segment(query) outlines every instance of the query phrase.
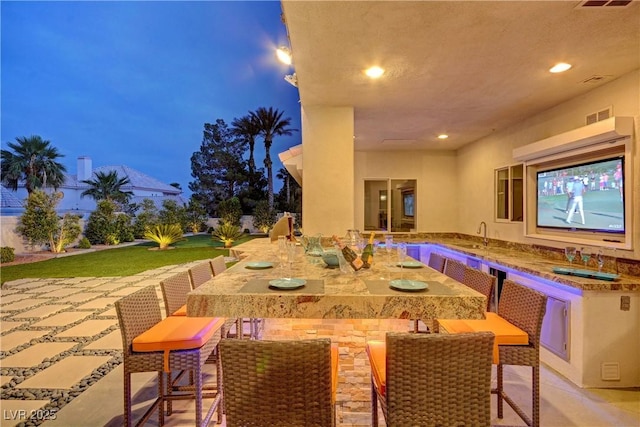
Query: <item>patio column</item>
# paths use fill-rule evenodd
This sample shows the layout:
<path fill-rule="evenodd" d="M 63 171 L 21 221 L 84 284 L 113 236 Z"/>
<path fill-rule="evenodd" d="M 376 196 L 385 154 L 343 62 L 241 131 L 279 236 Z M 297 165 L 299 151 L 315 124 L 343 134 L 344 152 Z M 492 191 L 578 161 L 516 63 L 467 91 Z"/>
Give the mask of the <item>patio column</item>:
<path fill-rule="evenodd" d="M 303 212 L 302 225 L 305 234 L 321 233 L 325 236 L 335 234 L 343 236 L 348 229 L 354 228 L 354 113 L 352 107 L 339 107 L 305 106 L 302 111 L 303 180 L 302 189 Z"/>

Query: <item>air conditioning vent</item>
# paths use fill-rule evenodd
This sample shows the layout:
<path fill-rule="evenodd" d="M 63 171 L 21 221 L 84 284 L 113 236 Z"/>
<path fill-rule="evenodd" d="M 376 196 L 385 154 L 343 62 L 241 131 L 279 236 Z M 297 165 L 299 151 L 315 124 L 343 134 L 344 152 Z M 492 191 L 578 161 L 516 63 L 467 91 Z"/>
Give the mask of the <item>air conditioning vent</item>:
<path fill-rule="evenodd" d="M 593 75 L 582 81 L 582 83 L 592 83 L 590 84 L 596 83 L 600 83 L 612 77 L 611 75 Z"/>
<path fill-rule="evenodd" d="M 600 121 L 605 120 L 613 116 L 612 106 L 608 107 L 608 108 L 601 110 L 597 112 L 591 113 L 586 116 L 586 125 L 589 125 Z"/>
<path fill-rule="evenodd" d="M 625 7 L 631 4 L 633 0 L 587 0 L 578 4 L 575 8 L 584 9 L 602 8 L 609 7 L 614 7 L 618 8 L 621 7 Z"/>

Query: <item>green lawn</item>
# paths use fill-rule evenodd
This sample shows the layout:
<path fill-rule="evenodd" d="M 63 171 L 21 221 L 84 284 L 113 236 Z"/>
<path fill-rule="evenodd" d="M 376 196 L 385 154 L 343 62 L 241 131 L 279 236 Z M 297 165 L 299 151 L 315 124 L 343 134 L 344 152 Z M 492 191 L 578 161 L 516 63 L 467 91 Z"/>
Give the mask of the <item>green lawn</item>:
<path fill-rule="evenodd" d="M 111 249 L 47 260 L 39 262 L 3 267 L 0 272 L 0 279 L 2 283 L 22 278 L 92 277 L 128 276 L 151 269 L 193 261 L 213 258 L 219 255 L 228 255 L 228 251 L 222 247 L 222 243 L 213 241 L 210 235 L 187 236 L 187 240 L 174 244 L 176 249 L 161 251 L 149 249 L 158 246 L 152 242 L 146 242 L 138 245 Z M 245 236 L 234 243 L 237 244 L 252 239 L 250 236 Z"/>

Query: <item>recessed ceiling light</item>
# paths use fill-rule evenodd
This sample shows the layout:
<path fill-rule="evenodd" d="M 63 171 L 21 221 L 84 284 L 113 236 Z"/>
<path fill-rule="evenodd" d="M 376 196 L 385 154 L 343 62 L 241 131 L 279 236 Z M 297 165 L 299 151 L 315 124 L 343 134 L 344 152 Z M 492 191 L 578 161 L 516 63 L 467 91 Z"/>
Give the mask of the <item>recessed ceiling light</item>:
<path fill-rule="evenodd" d="M 290 51 L 287 47 L 283 46 L 280 46 L 276 51 L 276 55 L 279 60 L 283 63 L 289 65 L 293 64 L 292 63 L 292 56 Z"/>
<path fill-rule="evenodd" d="M 382 76 L 385 72 L 382 68 L 377 66 L 373 66 L 365 70 L 365 73 L 368 77 L 376 79 Z"/>
<path fill-rule="evenodd" d="M 441 134 L 436 138 L 443 140 L 448 138 L 448 135 L 446 134 Z"/>
<path fill-rule="evenodd" d="M 569 70 L 572 66 L 571 64 L 565 63 L 559 63 L 555 65 L 549 70 L 552 73 L 560 73 Z"/>

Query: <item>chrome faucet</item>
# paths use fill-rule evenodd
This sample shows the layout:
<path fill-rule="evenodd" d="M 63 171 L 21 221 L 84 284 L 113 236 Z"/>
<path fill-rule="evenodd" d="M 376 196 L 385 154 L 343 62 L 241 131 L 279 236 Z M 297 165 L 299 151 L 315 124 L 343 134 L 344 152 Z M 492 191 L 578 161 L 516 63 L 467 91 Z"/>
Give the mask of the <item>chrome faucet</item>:
<path fill-rule="evenodd" d="M 487 224 L 483 221 L 482 221 L 479 226 L 477 232 L 477 234 L 480 234 L 483 227 L 484 226 L 483 240 L 483 244 L 485 248 L 488 246 L 487 229 Z"/>

